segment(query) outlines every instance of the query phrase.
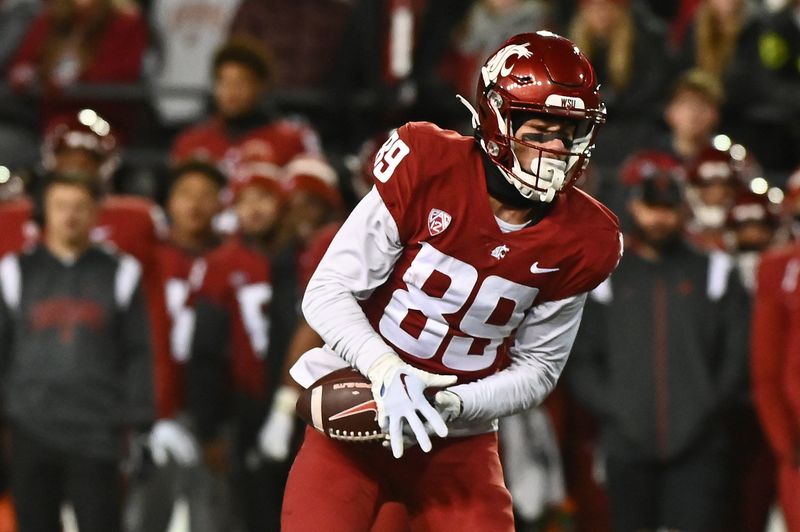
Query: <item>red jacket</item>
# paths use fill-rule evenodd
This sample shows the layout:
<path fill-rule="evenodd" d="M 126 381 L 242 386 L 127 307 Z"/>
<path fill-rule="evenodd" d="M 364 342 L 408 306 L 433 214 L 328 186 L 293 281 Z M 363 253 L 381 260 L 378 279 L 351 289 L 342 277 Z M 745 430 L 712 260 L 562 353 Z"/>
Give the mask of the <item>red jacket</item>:
<path fill-rule="evenodd" d="M 142 57 L 147 45 L 147 24 L 137 12 L 121 12 L 112 17 L 93 48 L 95 52 L 91 60 L 83 65 L 76 81 L 91 83 L 115 82 L 120 83 L 137 81 L 140 74 Z M 45 9 L 31 24 L 10 65 L 9 76 L 11 83 L 18 86 L 27 84 L 24 79 L 24 70 L 31 68 L 38 70 L 38 64 L 44 45 L 51 30 L 52 20 L 50 11 Z M 42 81 L 49 82 L 53 81 L 48 79 Z"/>
<path fill-rule="evenodd" d="M 100 99 L 65 99 L 60 96 L 63 82 L 58 82 L 53 75 L 40 72 L 40 60 L 44 45 L 52 29 L 52 18 L 49 9 L 44 9 L 31 25 L 15 55 L 8 70 L 8 80 L 14 88 L 19 89 L 40 85 L 45 91 L 42 110 L 42 124 L 46 125 L 54 116 L 76 113 L 83 108 L 93 108 L 110 123 L 119 137 L 125 138 L 137 121 L 136 111 L 128 104 Z M 74 83 L 136 83 L 140 77 L 142 59 L 148 43 L 147 23 L 137 11 L 125 11 L 114 14 L 92 47 L 94 53 L 88 62 L 79 66 Z"/>
<path fill-rule="evenodd" d="M 800 345 L 800 334 L 797 330 L 797 320 L 800 316 L 800 244 L 767 253 L 763 258 L 759 267 L 753 314 L 751 348 L 751 374 L 754 399 L 757 410 L 771 445 L 781 460 L 794 461 L 795 446 L 800 440 L 800 355 L 796 348 Z M 789 345 L 795 345 L 793 352 Z"/>

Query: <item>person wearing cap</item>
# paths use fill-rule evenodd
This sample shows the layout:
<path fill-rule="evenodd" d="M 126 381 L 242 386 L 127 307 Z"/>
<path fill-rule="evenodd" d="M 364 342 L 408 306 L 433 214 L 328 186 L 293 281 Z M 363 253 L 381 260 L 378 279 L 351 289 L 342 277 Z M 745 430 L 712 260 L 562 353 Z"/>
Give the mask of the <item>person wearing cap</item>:
<path fill-rule="evenodd" d="M 693 244 L 706 251 L 725 251 L 728 247 L 725 242 L 726 224 L 730 210 L 739 196 L 746 192 L 746 176 L 753 172 L 745 167 L 753 165 L 752 158 L 747 161 L 738 159 L 734 156 L 739 149 L 746 154 L 746 150 L 740 145 L 726 149 L 718 149 L 710 145 L 699 153 L 687 167 L 687 201 L 690 211 L 690 218 L 687 224 L 687 231 Z"/>
<path fill-rule="evenodd" d="M 739 526 L 744 530 L 761 530 L 765 528 L 775 494 L 775 464 L 764 430 L 760 424 L 754 407 L 752 389 L 749 385 L 742 392 L 730 414 L 728 421 L 732 436 L 732 490 L 728 521 L 731 528 Z M 725 224 L 727 249 L 735 261 L 735 268 L 741 283 L 752 298 L 756 288 L 756 274 L 761 257 L 775 245 L 779 219 L 774 206 L 765 195 L 742 191 L 738 196 L 728 212 Z"/>
<path fill-rule="evenodd" d="M 751 382 L 756 410 L 777 463 L 777 488 L 779 501 L 789 530 L 800 530 L 800 397 L 797 392 L 800 388 L 800 339 L 797 332 L 798 314 L 797 309 L 800 305 L 800 245 L 797 240 L 800 205 L 800 169 L 788 178 L 783 208 L 793 242 L 767 252 L 762 257 L 758 266 L 751 333 Z"/>
<path fill-rule="evenodd" d="M 764 194 L 757 194 L 749 192 L 741 192 L 728 212 L 725 226 L 729 233 L 728 237 L 730 250 L 734 256 L 738 273 L 743 286 L 752 294 L 755 289 L 755 280 L 759 262 L 761 255 L 776 243 L 777 231 L 779 227 L 779 218 L 775 208 Z"/>
<path fill-rule="evenodd" d="M 591 292 L 567 369 L 567 381 L 574 396 L 599 419 L 613 529 L 621 532 L 666 529 L 716 531 L 725 510 L 728 467 L 726 449 L 729 439 L 725 431 L 723 412 L 741 390 L 746 374 L 747 348 L 747 295 L 733 271 L 733 262 L 726 254 L 704 255 L 689 246 L 683 235 L 686 211 L 681 184 L 669 173 L 658 172 L 632 187 L 628 204 L 633 224 L 626 251 L 612 276 Z"/>
<path fill-rule="evenodd" d="M 188 304 L 192 307 L 191 329 L 188 333 L 188 360 L 185 377 L 187 405 L 206 465 L 213 473 L 230 481 L 246 530 L 278 530 L 280 504 L 286 473 L 286 465 L 262 462 L 255 451 L 258 431 L 266 413 L 270 379 L 266 360 L 272 355 L 270 311 L 274 296 L 274 276 L 271 256 L 279 246 L 279 223 L 284 213 L 285 193 L 280 183 L 271 176 L 260 173 L 243 173 L 231 177 L 232 204 L 238 220 L 238 232 L 196 264 L 190 276 L 192 288 Z"/>
<path fill-rule="evenodd" d="M 121 530 L 122 481 L 119 466 L 126 432 L 148 430 L 154 416 L 152 353 L 146 307 L 140 284 L 142 266 L 132 257 L 93 243 L 90 234 L 99 210 L 100 190 L 96 182 L 68 174 L 53 174 L 45 181 L 41 198 L 43 231 L 42 242 L 24 252 L 7 254 L 0 263 L 0 357 L 2 361 L 3 407 L 11 428 L 11 484 L 20 531 L 59 531 L 61 504 L 69 500 L 81 531 L 113 532 Z"/>

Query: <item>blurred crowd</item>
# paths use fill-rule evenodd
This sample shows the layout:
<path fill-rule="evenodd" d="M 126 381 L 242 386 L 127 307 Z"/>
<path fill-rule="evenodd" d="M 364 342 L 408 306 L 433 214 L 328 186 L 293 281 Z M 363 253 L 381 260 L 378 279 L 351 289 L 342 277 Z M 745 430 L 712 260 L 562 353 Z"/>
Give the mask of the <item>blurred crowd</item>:
<path fill-rule="evenodd" d="M 800 530 L 800 364 L 790 352 L 800 259 L 792 244 L 800 235 L 800 0 L 140 0 L 0 0 L 0 254 L 11 253 L 0 264 L 0 359 L 6 441 L 0 531 L 15 530 L 12 494 L 21 531 L 56 530 L 71 514 L 81 530 L 166 531 L 179 514 L 192 531 L 277 531 L 283 484 L 301 433 L 291 413 L 298 393 L 286 371 L 299 354 L 322 343 L 297 310 L 306 283 L 347 211 L 371 188 L 374 156 L 392 129 L 410 120 L 426 120 L 471 136 L 470 116 L 455 96 L 473 100 L 479 65 L 512 34 L 545 29 L 570 37 L 593 62 L 608 111 L 588 172 L 579 185 L 615 211 L 626 233 L 626 253 L 616 274 L 590 296 L 580 334 L 561 383 L 543 406 L 501 423 L 501 439 L 519 530 L 596 531 L 658 527 L 660 516 L 707 505 L 714 530 L 763 532 L 772 506 L 779 500 L 791 531 Z M 703 485 L 707 500 L 681 500 L 682 485 Z M 708 272 L 700 271 L 688 248 L 711 258 Z"/>

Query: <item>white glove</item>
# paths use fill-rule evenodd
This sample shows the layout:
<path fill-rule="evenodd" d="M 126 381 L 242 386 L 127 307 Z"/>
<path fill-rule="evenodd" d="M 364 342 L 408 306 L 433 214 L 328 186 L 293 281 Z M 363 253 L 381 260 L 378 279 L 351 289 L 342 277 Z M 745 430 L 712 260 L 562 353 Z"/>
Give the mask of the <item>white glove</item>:
<path fill-rule="evenodd" d="M 454 392 L 448 390 L 444 390 L 437 393 L 434 399 L 434 406 L 446 423 L 448 423 L 459 416 L 462 410 L 463 406 L 461 398 Z M 413 436 L 411 430 L 406 427 L 403 431 L 403 448 L 407 449 L 417 444 L 417 440 Z M 427 434 L 433 434 L 435 430 L 427 423 L 424 424 Z M 386 448 L 390 448 L 390 441 L 386 440 L 381 443 Z"/>
<path fill-rule="evenodd" d="M 259 433 L 258 440 L 259 449 L 263 456 L 269 460 L 280 462 L 284 461 L 288 457 L 290 444 L 295 424 L 295 407 L 300 393 L 290 386 L 283 385 L 276 393 L 271 410 Z"/>
<path fill-rule="evenodd" d="M 417 369 L 405 363 L 395 353 L 386 353 L 380 357 L 370 366 L 367 375 L 372 384 L 372 392 L 376 402 L 379 426 L 388 434 L 393 454 L 397 459 L 402 456 L 404 448 L 404 419 L 414 437 L 424 452 L 430 452 L 432 445 L 424 423 L 429 425 L 438 436 L 443 437 L 447 435 L 447 426 L 439 413 L 428 401 L 422 392 L 429 387 L 445 387 L 455 384 L 457 377 L 452 375 L 437 375 Z"/>
<path fill-rule="evenodd" d="M 177 421 L 170 419 L 161 419 L 155 423 L 150 433 L 148 442 L 154 462 L 159 466 L 166 466 L 171 456 L 178 465 L 186 467 L 197 464 L 199 455 L 198 446 L 193 435 Z"/>
<path fill-rule="evenodd" d="M 443 390 L 436 393 L 434 400 L 434 406 L 443 418 L 445 422 L 449 423 L 455 419 L 461 414 L 463 407 L 462 398 L 455 393 L 449 390 Z"/>

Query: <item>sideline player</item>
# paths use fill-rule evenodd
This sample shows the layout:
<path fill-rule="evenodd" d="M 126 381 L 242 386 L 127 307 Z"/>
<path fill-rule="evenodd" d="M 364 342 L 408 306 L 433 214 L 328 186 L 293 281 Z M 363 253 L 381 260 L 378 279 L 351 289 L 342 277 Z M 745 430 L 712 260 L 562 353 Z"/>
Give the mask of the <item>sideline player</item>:
<path fill-rule="evenodd" d="M 357 446 L 334 441 L 309 429 L 289 477 L 282 514 L 282 530 L 369 530 L 377 508 L 385 501 L 398 501 L 406 507 L 414 530 L 444 530 L 456 523 L 465 530 L 513 530 L 511 499 L 503 481 L 497 446 L 496 419 L 539 404 L 556 384 L 575 336 L 587 292 L 607 277 L 621 256 L 620 233 L 615 215 L 573 185 L 588 161 L 598 127 L 606 120 L 596 78 L 589 61 L 570 41 L 548 32 L 513 36 L 483 66 L 478 84 L 474 140 L 426 123 L 407 123 L 388 139 L 374 161 L 376 184 L 344 223 L 309 283 L 302 308 L 307 319 L 327 343 L 325 347 L 308 351 L 292 369 L 293 378 L 306 387 L 332 370 L 352 365 L 372 381 L 380 425 L 386 430 L 394 457 L 380 446 Z M 431 405 L 422 394 L 427 387 L 442 388 Z M 431 442 L 428 432 L 449 438 Z"/>

